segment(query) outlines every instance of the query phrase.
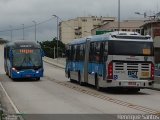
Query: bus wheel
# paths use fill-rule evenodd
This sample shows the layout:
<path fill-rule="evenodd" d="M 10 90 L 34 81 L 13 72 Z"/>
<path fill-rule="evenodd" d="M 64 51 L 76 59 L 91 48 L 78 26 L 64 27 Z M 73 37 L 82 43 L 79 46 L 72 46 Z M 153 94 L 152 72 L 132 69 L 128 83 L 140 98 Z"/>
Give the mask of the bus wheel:
<path fill-rule="evenodd" d="M 70 82 L 72 82 L 73 84 L 74 80 L 70 78 L 69 78 Z"/>
<path fill-rule="evenodd" d="M 68 69 L 68 78 L 70 78 L 70 71 Z"/>
<path fill-rule="evenodd" d="M 131 88 L 127 90 L 131 93 L 138 93 L 140 90 L 140 88 Z"/>
<path fill-rule="evenodd" d="M 36 80 L 39 81 L 40 79 L 40 77 L 37 77 Z"/>
<path fill-rule="evenodd" d="M 18 80 L 16 78 L 12 78 L 13 82 L 14 81 Z"/>
<path fill-rule="evenodd" d="M 84 86 L 84 82 L 81 81 L 81 75 L 79 70 L 78 72 L 78 81 L 81 86 Z"/>
<path fill-rule="evenodd" d="M 8 73 L 8 77 L 11 78 L 11 69 Z"/>
<path fill-rule="evenodd" d="M 8 74 L 8 77 L 11 78 L 11 76 L 12 75 Z"/>
<path fill-rule="evenodd" d="M 68 71 L 68 77 L 70 81 L 70 82 L 74 82 L 75 81 L 71 78 L 70 71 Z"/>
<path fill-rule="evenodd" d="M 6 72 L 7 77 L 8 75 L 8 73 Z"/>
<path fill-rule="evenodd" d="M 95 74 L 95 88 L 99 91 L 103 90 L 102 89 L 99 85 L 99 80 L 97 76 L 97 74 Z"/>

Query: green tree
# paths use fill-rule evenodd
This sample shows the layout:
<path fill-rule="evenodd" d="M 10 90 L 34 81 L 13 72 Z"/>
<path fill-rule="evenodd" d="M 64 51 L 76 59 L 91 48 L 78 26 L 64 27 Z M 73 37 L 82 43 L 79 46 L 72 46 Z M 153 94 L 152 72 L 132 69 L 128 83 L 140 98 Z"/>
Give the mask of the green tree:
<path fill-rule="evenodd" d="M 54 55 L 57 59 L 57 53 L 56 55 L 57 51 L 57 42 L 56 38 L 53 38 L 52 41 L 47 41 L 49 40 L 41 42 L 40 43 L 40 44 L 42 48 L 43 49 L 46 56 L 49 57 L 54 58 Z M 63 42 L 59 41 L 58 42 L 58 57 L 62 57 L 65 53 L 65 44 Z M 54 54 L 55 52 L 55 56 Z"/>

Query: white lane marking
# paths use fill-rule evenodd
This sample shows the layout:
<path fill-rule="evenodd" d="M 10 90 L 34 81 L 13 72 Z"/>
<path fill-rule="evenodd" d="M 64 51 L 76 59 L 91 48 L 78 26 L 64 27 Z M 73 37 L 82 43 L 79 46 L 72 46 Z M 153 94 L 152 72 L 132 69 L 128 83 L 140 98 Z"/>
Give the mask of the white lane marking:
<path fill-rule="evenodd" d="M 0 81 L 0 86 L 1 86 L 6 96 L 14 109 L 16 113 L 16 114 L 20 114 L 19 110 L 17 108 L 14 104 L 13 102 L 6 91 L 1 82 Z"/>

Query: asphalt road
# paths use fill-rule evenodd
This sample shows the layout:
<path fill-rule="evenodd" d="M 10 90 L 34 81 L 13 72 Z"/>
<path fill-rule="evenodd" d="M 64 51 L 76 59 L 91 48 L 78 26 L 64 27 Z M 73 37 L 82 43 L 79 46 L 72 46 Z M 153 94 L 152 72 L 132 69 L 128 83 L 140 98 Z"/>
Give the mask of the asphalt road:
<path fill-rule="evenodd" d="M 12 80 L 5 75 L 3 68 L 3 46 L 0 46 L 0 80 L 3 86 L 14 105 L 20 113 L 27 114 L 43 114 L 49 119 L 54 117 L 49 115 L 54 114 L 84 114 L 84 116 L 77 117 L 77 119 L 82 118 L 86 118 L 94 120 L 95 116 L 90 116 L 88 115 L 100 114 L 104 115 L 105 114 L 134 114 L 149 113 L 139 109 L 120 104 L 116 102 L 110 100 L 106 100 L 96 97 L 93 95 L 87 94 L 70 88 L 57 83 L 56 81 L 73 85 L 89 91 L 95 92 L 97 94 L 112 98 L 114 100 L 124 101 L 126 103 L 130 103 L 130 104 L 149 108 L 154 110 L 158 113 L 160 110 L 160 91 L 156 91 L 147 89 L 141 90 L 138 94 L 118 93 L 111 93 L 107 91 L 99 92 L 95 90 L 91 87 L 82 87 L 76 84 L 70 83 L 67 78 L 65 78 L 64 70 L 60 68 L 55 67 L 47 63 L 44 63 L 45 75 L 40 81 L 29 80 L 15 81 Z M 110 119 L 116 119 L 114 115 L 109 115 Z M 102 119 L 106 118 L 106 116 L 98 116 Z M 64 118 L 68 118 L 65 115 Z M 38 116 L 42 119 L 43 117 Z"/>

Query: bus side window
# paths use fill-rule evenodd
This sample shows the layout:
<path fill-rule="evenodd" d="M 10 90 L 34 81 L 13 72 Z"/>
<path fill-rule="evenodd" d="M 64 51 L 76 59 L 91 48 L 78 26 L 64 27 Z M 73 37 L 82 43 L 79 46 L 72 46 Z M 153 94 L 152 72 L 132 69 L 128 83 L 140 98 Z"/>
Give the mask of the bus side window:
<path fill-rule="evenodd" d="M 96 62 L 100 62 L 101 60 L 100 49 L 101 43 L 100 42 L 96 42 L 96 46 L 95 59 Z"/>
<path fill-rule="evenodd" d="M 76 61 L 76 57 L 77 45 L 74 45 L 73 50 L 74 48 L 73 53 L 73 60 Z"/>
<path fill-rule="evenodd" d="M 69 60 L 69 55 L 70 49 L 69 51 L 69 46 L 66 46 L 65 57 L 66 55 L 66 60 Z"/>
<path fill-rule="evenodd" d="M 6 60 L 6 46 L 4 49 L 4 57 Z"/>
<path fill-rule="evenodd" d="M 83 61 L 84 59 L 84 52 L 85 54 L 84 49 L 84 44 L 81 44 L 80 47 L 80 60 Z"/>
<path fill-rule="evenodd" d="M 10 50 L 8 46 L 6 49 L 7 51 L 6 55 L 8 60 L 9 58 L 10 60 L 9 56 Z"/>
<path fill-rule="evenodd" d="M 71 61 L 74 60 L 74 45 L 72 45 L 71 48 L 71 55 L 70 53 L 71 57 L 70 55 Z"/>
<path fill-rule="evenodd" d="M 100 62 L 104 62 L 105 61 L 104 58 L 104 52 L 105 46 L 105 42 L 101 42 L 100 47 Z"/>
<path fill-rule="evenodd" d="M 89 58 L 89 59 L 90 62 L 94 62 L 95 61 L 94 57 L 95 51 L 95 47 L 94 42 L 91 42 L 90 45 Z"/>
<path fill-rule="evenodd" d="M 107 61 L 108 55 L 108 42 L 104 42 L 104 48 L 103 61 Z"/>
<path fill-rule="evenodd" d="M 76 61 L 79 61 L 80 59 L 80 45 L 77 45 L 76 50 Z"/>
<path fill-rule="evenodd" d="M 71 55 L 72 51 L 71 46 L 69 46 L 68 59 L 69 60 L 71 60 Z"/>

